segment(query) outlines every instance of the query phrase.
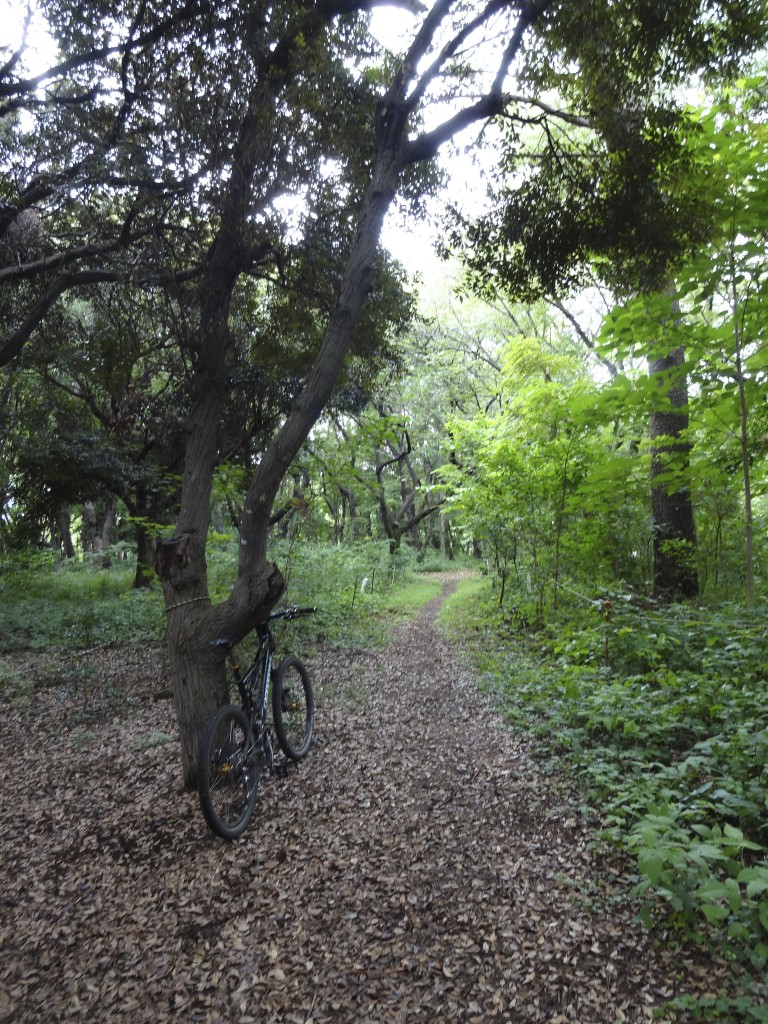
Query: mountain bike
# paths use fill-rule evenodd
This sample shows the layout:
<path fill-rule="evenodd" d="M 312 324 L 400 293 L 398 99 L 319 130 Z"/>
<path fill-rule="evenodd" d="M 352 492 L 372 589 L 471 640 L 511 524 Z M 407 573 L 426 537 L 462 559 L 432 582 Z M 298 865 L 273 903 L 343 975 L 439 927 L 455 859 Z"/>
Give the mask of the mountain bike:
<path fill-rule="evenodd" d="M 223 839 L 232 840 L 238 838 L 246 828 L 252 815 L 259 778 L 264 770 L 276 774 L 272 729 L 266 717 L 271 690 L 272 724 L 279 746 L 289 760 L 298 761 L 305 757 L 311 745 L 314 721 L 314 698 L 309 672 L 297 656 L 289 655 L 275 667 L 273 661 L 275 643 L 270 624 L 279 619 L 289 620 L 312 613 L 317 609 L 293 606 L 270 614 L 267 620 L 257 627 L 259 645 L 253 664 L 242 674 L 229 639 L 214 640 L 214 646 L 225 647 L 239 693 L 241 706 L 227 705 L 218 708 L 208 720 L 201 736 L 199 751 L 199 794 L 203 815 L 211 830 Z"/>

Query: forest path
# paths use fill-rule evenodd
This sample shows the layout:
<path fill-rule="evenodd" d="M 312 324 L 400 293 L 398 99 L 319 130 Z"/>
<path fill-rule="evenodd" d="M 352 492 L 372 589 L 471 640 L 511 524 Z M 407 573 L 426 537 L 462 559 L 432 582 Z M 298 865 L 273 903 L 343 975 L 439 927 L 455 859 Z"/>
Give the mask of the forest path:
<path fill-rule="evenodd" d="M 525 742 L 505 728 L 467 669 L 433 625 L 441 597 L 397 631 L 394 643 L 377 651 L 323 648 L 311 662 L 317 690 L 317 742 L 310 756 L 286 776 L 262 784 L 253 821 L 241 841 L 226 845 L 206 831 L 194 795 L 178 793 L 177 745 L 160 739 L 175 730 L 168 702 L 151 701 L 159 667 L 138 650 L 100 668 L 101 688 L 69 697 L 53 685 L 35 692 L 33 708 L 4 708 L 0 722 L 2 866 L 0 870 L 0 1020 L 21 1022 L 75 1021 L 382 1024 L 486 1021 L 600 1024 L 678 1019 L 652 1011 L 674 992 L 675 966 L 613 896 L 630 885 L 596 863 L 566 787 L 533 758 Z M 110 676 L 134 679 L 134 695 L 108 698 Z"/>

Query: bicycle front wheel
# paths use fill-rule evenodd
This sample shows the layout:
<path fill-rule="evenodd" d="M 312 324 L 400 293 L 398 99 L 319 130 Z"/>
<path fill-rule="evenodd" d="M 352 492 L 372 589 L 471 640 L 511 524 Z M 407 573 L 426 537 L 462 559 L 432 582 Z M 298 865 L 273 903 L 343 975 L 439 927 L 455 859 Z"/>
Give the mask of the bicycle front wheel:
<path fill-rule="evenodd" d="M 298 761 L 305 757 L 311 745 L 314 720 L 314 700 L 312 686 L 308 671 L 298 657 L 291 655 L 282 661 L 276 670 L 272 692 L 272 704 L 274 728 L 280 747 L 288 758 Z"/>
<path fill-rule="evenodd" d="M 259 767 L 249 746 L 252 742 L 252 735 L 247 716 L 240 708 L 228 705 L 219 708 L 209 719 L 201 737 L 199 752 L 199 793 L 202 811 L 206 821 L 214 833 L 227 840 L 238 838 L 249 824 L 255 800 L 259 773 Z"/>

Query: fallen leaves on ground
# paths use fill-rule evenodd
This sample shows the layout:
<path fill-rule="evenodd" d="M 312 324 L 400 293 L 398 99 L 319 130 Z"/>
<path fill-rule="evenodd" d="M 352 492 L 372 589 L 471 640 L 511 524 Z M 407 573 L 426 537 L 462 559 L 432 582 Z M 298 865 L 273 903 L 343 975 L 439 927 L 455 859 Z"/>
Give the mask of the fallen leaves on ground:
<path fill-rule="evenodd" d="M 207 831 L 194 794 L 182 792 L 171 702 L 163 697 L 162 654 L 153 650 L 92 651 L 80 683 L 30 662 L 36 688 L 27 702 L 3 704 L 0 727 L 2 867 L 0 871 L 0 1020 L 18 1024 L 67 1021 L 167 1021 L 272 1024 L 429 1022 L 587 1024 L 681 1020 L 663 1008 L 681 983 L 681 962 L 652 942 L 625 902 L 610 898 L 632 884 L 601 869 L 566 784 L 532 756 L 524 740 L 504 728 L 457 655 L 434 631 L 434 602 L 383 651 L 320 649 L 309 659 L 317 694 L 316 742 L 309 757 L 283 777 L 264 780 L 253 820 L 242 840 L 227 845 Z M 727 966 L 688 956 L 682 983 L 704 992 L 725 982 Z"/>

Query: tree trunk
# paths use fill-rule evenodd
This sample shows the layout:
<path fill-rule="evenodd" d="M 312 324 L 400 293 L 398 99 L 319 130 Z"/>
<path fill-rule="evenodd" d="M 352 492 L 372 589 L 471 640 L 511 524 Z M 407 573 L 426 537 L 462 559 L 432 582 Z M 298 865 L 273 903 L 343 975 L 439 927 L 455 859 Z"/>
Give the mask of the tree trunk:
<path fill-rule="evenodd" d="M 100 539 L 98 527 L 96 510 L 92 502 L 86 501 L 83 506 L 82 515 L 82 544 L 83 552 L 97 552 L 100 548 Z"/>
<path fill-rule="evenodd" d="M 690 444 L 686 438 L 689 421 L 687 406 L 687 380 L 680 370 L 684 360 L 684 350 L 679 346 L 668 354 L 649 362 L 649 375 L 657 379 L 668 400 L 664 407 L 653 412 L 650 417 L 651 459 L 651 494 L 653 529 L 654 595 L 664 602 L 697 597 L 699 589 L 695 563 L 696 539 L 689 478 Z M 676 471 L 674 483 L 656 479 L 668 469 L 669 458 L 674 459 Z M 671 386 L 668 378 L 673 375 Z"/>
<path fill-rule="evenodd" d="M 356 498 L 353 491 L 342 486 L 339 489 L 343 499 L 342 510 L 342 540 L 344 535 L 344 523 L 347 517 L 349 524 L 347 532 L 348 537 L 352 540 L 356 539 L 358 533 L 357 524 L 357 511 Z"/>
<path fill-rule="evenodd" d="M 151 534 L 143 523 L 137 523 L 136 532 L 137 561 L 133 584 L 133 589 L 145 589 L 150 587 L 155 576 L 153 568 L 154 554 L 154 544 Z"/>
<path fill-rule="evenodd" d="M 113 531 L 115 530 L 117 509 L 114 502 L 111 502 L 106 511 L 101 531 L 101 543 L 102 549 L 109 548 L 113 540 Z"/>
<path fill-rule="evenodd" d="M 205 561 L 199 541 L 191 534 L 181 534 L 159 542 L 156 549 L 155 566 L 163 586 L 166 605 L 167 625 L 166 633 L 168 670 L 174 696 L 174 704 L 180 736 L 182 764 L 185 785 L 190 788 L 197 787 L 199 736 L 210 714 L 230 698 L 226 669 L 226 649 L 215 642 L 225 640 L 231 645 L 237 643 L 264 619 L 284 590 L 284 580 L 275 566 L 263 563 L 259 572 L 253 574 L 249 589 L 242 588 L 243 600 L 240 604 L 230 601 L 211 607 L 204 573 Z"/>
<path fill-rule="evenodd" d="M 736 361 L 740 414 L 740 444 L 744 498 L 745 542 L 745 576 L 748 607 L 754 608 L 755 601 L 754 561 L 753 546 L 753 519 L 748 428 L 749 413 L 746 396 L 741 344 L 741 340 L 737 331 Z"/>
<path fill-rule="evenodd" d="M 64 506 L 59 508 L 57 519 L 57 524 L 61 542 L 61 551 L 66 559 L 73 559 L 75 556 L 75 550 L 71 532 L 71 515 L 68 507 Z"/>
<path fill-rule="evenodd" d="M 453 560 L 454 556 L 452 540 L 449 521 L 445 513 L 441 511 L 439 517 L 440 552 L 443 559 Z"/>
<path fill-rule="evenodd" d="M 185 785 L 193 790 L 198 785 L 198 754 L 199 738 L 203 725 L 219 705 L 229 702 L 229 691 L 224 650 L 213 647 L 205 603 L 196 606 L 180 606 L 167 611 L 167 658 L 169 678 L 172 683 L 175 713 L 180 737 L 182 767 Z"/>

